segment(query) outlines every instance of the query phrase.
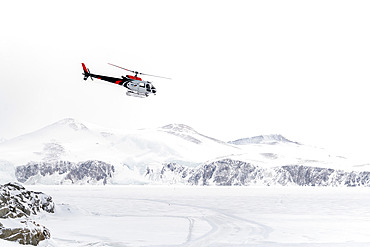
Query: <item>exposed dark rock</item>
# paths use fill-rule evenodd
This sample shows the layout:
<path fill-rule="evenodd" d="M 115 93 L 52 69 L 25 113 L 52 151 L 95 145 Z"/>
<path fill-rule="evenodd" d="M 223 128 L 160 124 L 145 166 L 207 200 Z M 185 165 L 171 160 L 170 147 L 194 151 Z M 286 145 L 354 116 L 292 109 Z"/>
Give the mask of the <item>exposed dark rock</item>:
<path fill-rule="evenodd" d="M 23 186 L 17 183 L 9 183 L 4 185 L 0 185 L 0 219 L 11 219 L 18 224 L 19 227 L 11 228 L 5 226 L 0 222 L 0 238 L 11 241 L 15 241 L 24 244 L 29 244 L 36 245 L 42 240 L 50 238 L 50 233 L 48 229 L 29 219 L 29 216 L 34 215 L 42 211 L 50 213 L 54 213 L 55 206 L 51 197 L 40 192 L 27 191 Z"/>
<path fill-rule="evenodd" d="M 102 181 L 104 185 L 105 184 L 107 183 L 107 179 L 112 178 L 114 171 L 114 166 L 104 162 L 100 161 L 88 161 L 84 162 L 80 162 L 70 170 L 66 177 L 66 179 L 70 180 L 73 184 L 79 181 L 86 180 L 88 184 L 89 183 L 93 181 Z"/>
<path fill-rule="evenodd" d="M 24 245 L 32 245 L 37 246 L 41 240 L 50 239 L 50 231 L 45 227 L 36 223 L 36 222 L 27 219 L 25 220 L 21 220 L 17 223 L 21 226 L 20 227 L 14 228 L 10 228 L 4 227 L 0 222 L 0 238 L 5 240 L 17 242 Z"/>
<path fill-rule="evenodd" d="M 53 201 L 51 197 L 43 193 L 39 192 L 35 192 L 26 190 L 23 186 L 17 183 L 9 183 L 5 185 L 0 185 L 0 218 L 13 218 L 26 217 L 32 214 L 36 214 L 41 211 L 45 211 L 49 213 L 54 213 L 55 206 Z"/>
<path fill-rule="evenodd" d="M 202 165 L 196 168 L 189 168 L 173 163 L 165 164 L 160 172 L 160 176 L 156 176 L 154 170 L 148 169 L 146 176 L 151 179 L 166 182 L 171 178 L 171 181 L 181 183 L 192 185 L 219 185 L 224 186 L 241 185 L 245 186 L 252 185 L 275 185 L 322 186 L 370 186 L 370 172 L 351 172 L 326 168 L 315 167 L 299 165 L 284 166 L 271 168 L 262 168 L 243 161 L 224 159 Z"/>
<path fill-rule="evenodd" d="M 43 177 L 47 177 L 55 174 L 60 175 L 59 180 L 53 182 L 57 184 L 62 184 L 68 182 L 68 181 L 73 184 L 84 183 L 99 183 L 106 184 L 111 177 L 112 179 L 114 172 L 114 166 L 104 162 L 92 160 L 93 161 L 89 161 L 74 163 L 67 161 L 43 162 L 31 162 L 26 165 L 22 166 L 18 166 L 16 169 L 16 177 L 19 181 L 23 183 L 27 183 L 30 178 L 34 178 L 37 176 Z"/>

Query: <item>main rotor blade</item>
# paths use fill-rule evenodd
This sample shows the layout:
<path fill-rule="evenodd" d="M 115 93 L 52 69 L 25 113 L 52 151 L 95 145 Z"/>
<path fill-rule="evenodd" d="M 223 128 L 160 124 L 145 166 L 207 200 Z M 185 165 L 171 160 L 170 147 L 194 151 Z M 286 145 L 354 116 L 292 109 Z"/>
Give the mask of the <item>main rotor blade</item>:
<path fill-rule="evenodd" d="M 166 79 L 170 79 L 171 81 L 171 78 L 160 76 L 159 76 L 148 74 L 143 73 L 127 69 L 110 63 L 108 63 L 109 65 L 117 67 L 125 70 L 136 74 L 150 76 L 160 78 Z"/>
<path fill-rule="evenodd" d="M 118 66 L 110 63 L 108 63 L 109 65 L 117 67 L 125 70 L 133 73 L 137 73 L 138 72 L 134 71 Z"/>
<path fill-rule="evenodd" d="M 143 73 L 139 73 L 139 74 L 149 76 L 160 78 L 167 79 L 171 80 L 171 78 L 160 76 L 147 74 Z"/>

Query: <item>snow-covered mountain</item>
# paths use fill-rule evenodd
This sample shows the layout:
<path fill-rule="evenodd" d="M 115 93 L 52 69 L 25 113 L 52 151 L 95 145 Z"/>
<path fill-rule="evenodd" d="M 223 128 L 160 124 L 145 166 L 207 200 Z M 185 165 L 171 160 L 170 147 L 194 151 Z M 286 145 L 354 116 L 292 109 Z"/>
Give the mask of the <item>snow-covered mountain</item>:
<path fill-rule="evenodd" d="M 179 124 L 172 124 L 160 128 L 135 130 L 126 132 L 118 130 L 108 130 L 89 124 L 82 123 L 74 119 L 67 118 L 36 131 L 13 139 L 0 144 L 0 157 L 12 163 L 17 166 L 26 164 L 30 161 L 41 161 L 45 162 L 61 160 L 67 160 L 73 162 L 77 162 L 89 160 L 99 160 L 114 163 L 125 163 L 131 165 L 161 164 L 164 162 L 177 161 L 181 161 L 193 164 L 206 161 L 206 160 L 231 153 L 239 149 L 232 145 L 200 134 L 188 126 Z"/>
<path fill-rule="evenodd" d="M 268 168 L 286 165 L 301 165 L 315 167 L 349 170 L 354 170 L 365 169 L 365 167 L 359 167 L 357 163 L 342 156 L 330 153 L 325 149 L 302 144 L 298 142 L 290 140 L 281 135 L 272 134 L 274 135 L 264 135 L 247 138 L 239 139 L 238 140 L 229 142 L 229 144 L 232 144 L 240 148 L 242 152 L 232 154 L 223 158 L 229 158 L 246 162 L 266 168 L 267 166 Z"/>
<path fill-rule="evenodd" d="M 47 126 L 34 132 L 0 143 L 0 172 L 7 175 L 2 176 L 1 182 L 11 182 L 16 178 L 20 182 L 32 184 L 66 184 L 71 183 L 83 184 L 87 183 L 94 184 L 133 184 L 172 182 L 179 182 L 187 184 L 249 184 L 253 183 L 272 184 L 277 183 L 263 181 L 256 178 L 254 182 L 247 182 L 243 179 L 228 183 L 220 182 L 211 175 L 210 181 L 199 182 L 196 178 L 205 173 L 210 164 L 216 165 L 215 171 L 220 171 L 226 177 L 231 175 L 225 171 L 231 171 L 236 167 L 222 168 L 225 162 L 219 162 L 226 159 L 247 164 L 259 171 L 257 175 L 275 181 L 281 174 L 282 167 L 309 167 L 347 172 L 360 169 L 365 170 L 366 166 L 360 166 L 343 157 L 330 154 L 324 149 L 309 146 L 289 140 L 281 135 L 264 135 L 248 138 L 239 139 L 228 143 L 202 134 L 190 127 L 182 124 L 171 124 L 157 128 L 126 131 L 105 129 L 101 127 L 68 118 Z M 175 170 L 169 169 L 168 164 L 174 164 Z M 251 175 L 248 169 L 240 173 Z M 192 179 L 189 174 L 196 176 Z"/>

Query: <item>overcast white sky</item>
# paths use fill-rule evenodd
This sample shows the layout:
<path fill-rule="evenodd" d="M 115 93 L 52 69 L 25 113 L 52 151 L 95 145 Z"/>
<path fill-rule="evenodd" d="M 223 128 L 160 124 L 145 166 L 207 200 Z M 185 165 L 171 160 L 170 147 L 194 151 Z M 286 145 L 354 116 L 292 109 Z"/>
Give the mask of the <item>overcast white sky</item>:
<path fill-rule="evenodd" d="M 361 153 L 369 158 L 370 122 L 369 112 L 370 50 L 370 1 L 295 1 L 109 1 L 6 1 L 2 3 L 0 42 L 0 137 L 11 138 L 37 129 L 66 117 L 70 117 L 111 128 L 135 129 L 157 127 L 171 123 L 184 123 L 207 135 L 226 141 L 255 135 L 278 133 L 296 141 L 341 151 L 343 155 Z M 134 70 L 174 78 L 170 80 L 151 78 L 158 90 L 158 95 L 144 99 L 125 96 L 125 88 L 100 81 L 83 81 L 81 62 L 85 63 L 92 73 L 114 76 L 126 75 L 125 71 L 109 66 L 108 62 Z"/>

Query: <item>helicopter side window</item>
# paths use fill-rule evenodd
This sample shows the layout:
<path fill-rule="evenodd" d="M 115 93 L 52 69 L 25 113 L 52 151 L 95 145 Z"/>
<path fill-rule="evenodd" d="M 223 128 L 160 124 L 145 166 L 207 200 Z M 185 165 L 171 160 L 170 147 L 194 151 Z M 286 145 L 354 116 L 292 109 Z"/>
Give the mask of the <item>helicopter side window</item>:
<path fill-rule="evenodd" d="M 139 86 L 143 88 L 145 88 L 144 83 L 140 83 Z"/>

